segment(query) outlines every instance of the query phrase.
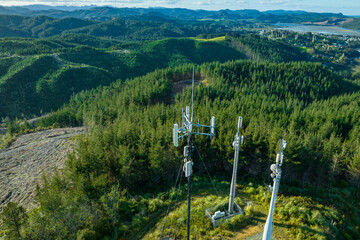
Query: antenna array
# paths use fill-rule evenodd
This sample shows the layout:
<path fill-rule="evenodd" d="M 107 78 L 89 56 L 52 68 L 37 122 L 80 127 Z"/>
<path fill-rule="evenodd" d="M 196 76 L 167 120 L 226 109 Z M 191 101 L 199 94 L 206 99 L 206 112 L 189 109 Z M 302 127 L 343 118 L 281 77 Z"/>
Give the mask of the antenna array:
<path fill-rule="evenodd" d="M 209 136 L 210 139 L 215 138 L 215 118 L 213 115 L 210 120 L 210 125 L 204 125 L 200 124 L 200 120 L 198 118 L 198 123 L 193 123 L 194 95 L 194 68 L 193 66 L 192 85 L 191 108 L 191 114 L 190 111 L 190 107 L 186 106 L 185 113 L 182 108 L 182 117 L 181 124 L 174 124 L 173 133 L 173 142 L 175 147 L 179 147 L 179 140 L 187 139 L 187 144 L 184 148 L 184 161 L 183 170 L 188 180 L 188 206 L 187 229 L 187 239 L 190 240 L 190 220 L 191 198 L 191 179 L 193 171 L 192 169 L 193 165 L 192 157 L 193 147 L 193 135 L 202 135 Z M 230 191 L 228 211 L 222 212 L 218 211 L 213 215 L 209 214 L 208 210 L 204 213 L 210 218 L 213 223 L 214 227 L 216 227 L 218 222 L 222 219 L 227 219 L 233 216 L 244 213 L 242 209 L 234 202 L 236 189 L 237 170 L 240 147 L 243 142 L 243 136 L 240 135 L 240 130 L 242 126 L 242 117 L 239 115 L 238 124 L 238 129 L 233 144 L 235 151 L 234 160 L 233 173 Z M 283 138 L 280 142 L 280 147 L 279 152 L 276 157 L 276 164 L 272 164 L 270 168 L 272 172 L 271 176 L 274 182 L 272 190 L 272 194 L 269 212 L 267 220 L 265 224 L 262 240 L 271 240 L 273 229 L 273 217 L 281 176 L 281 167 L 283 163 L 283 157 L 284 159 L 283 151 L 286 147 L 286 143 Z M 199 131 L 203 129 L 207 131 Z"/>
<path fill-rule="evenodd" d="M 180 128 L 178 124 L 174 124 L 173 133 L 173 142 L 175 147 L 178 147 L 180 138 L 182 140 L 187 137 L 187 144 L 184 148 L 184 166 L 183 168 L 185 175 L 188 179 L 188 207 L 187 230 L 187 239 L 190 240 L 190 219 L 191 197 L 191 184 L 192 168 L 193 164 L 192 157 L 193 146 L 192 142 L 193 138 L 193 134 L 198 136 L 201 135 L 209 136 L 211 139 L 215 137 L 215 118 L 213 115 L 210 120 L 210 125 L 204 125 L 200 124 L 199 118 L 197 124 L 193 123 L 193 110 L 194 78 L 194 67 L 193 67 L 192 90 L 192 98 L 191 115 L 190 112 L 190 107 L 186 105 L 186 109 L 185 114 L 182 109 L 182 119 Z M 208 129 L 208 132 L 204 132 L 200 131 L 202 129 Z M 195 127 L 198 129 L 194 131 Z"/>

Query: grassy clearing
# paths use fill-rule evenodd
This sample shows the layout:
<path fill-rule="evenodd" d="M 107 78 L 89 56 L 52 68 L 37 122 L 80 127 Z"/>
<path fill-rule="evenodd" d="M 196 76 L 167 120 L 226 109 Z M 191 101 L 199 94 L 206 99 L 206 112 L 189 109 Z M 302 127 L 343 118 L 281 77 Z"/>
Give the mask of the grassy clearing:
<path fill-rule="evenodd" d="M 205 209 L 213 207 L 219 210 L 227 209 L 229 183 L 225 182 L 215 182 L 216 186 L 220 196 L 216 195 L 211 186 L 205 187 L 206 183 L 202 182 L 195 182 L 193 186 L 193 191 L 191 215 L 191 233 L 192 239 L 236 239 L 240 240 L 255 237 L 261 239 L 264 226 L 268 213 L 271 195 L 266 186 L 249 184 L 237 186 L 236 201 L 245 212 L 245 215 L 239 215 L 231 219 L 221 223 L 218 228 L 213 228 L 211 222 L 205 215 Z M 283 195 L 281 191 L 287 192 L 290 188 L 284 185 L 281 190 L 277 199 L 273 237 L 278 240 L 284 239 L 337 239 L 337 235 L 341 228 L 344 221 L 347 221 L 345 215 L 341 215 L 341 210 L 333 205 L 325 204 L 326 200 L 322 200 L 319 198 L 312 198 L 305 195 Z M 187 205 L 186 194 L 182 194 L 181 200 L 175 205 L 171 209 L 165 217 L 165 212 L 152 221 L 157 224 L 148 231 L 144 233 L 144 239 L 160 239 L 164 238 L 179 239 L 186 239 L 187 215 Z M 329 195 L 340 196 L 336 188 Z"/>
<path fill-rule="evenodd" d="M 262 233 L 267 216 L 268 210 L 263 206 L 252 195 L 253 187 L 238 186 L 236 202 L 244 209 L 246 215 L 239 215 L 231 219 L 221 223 L 218 228 L 213 228 L 211 222 L 205 215 L 205 209 L 213 207 L 219 210 L 223 210 L 227 207 L 228 199 L 228 191 L 229 183 L 223 182 L 218 186 L 219 196 L 216 195 L 214 191 L 204 188 L 197 189 L 196 183 L 194 187 L 194 193 L 192 198 L 191 221 L 191 233 L 192 239 L 246 239 Z M 167 216 L 160 218 L 157 223 L 144 237 L 144 239 L 155 239 L 167 237 L 174 239 L 182 239 L 186 238 L 187 207 L 187 203 L 186 199 L 182 199 L 177 205 L 175 210 L 169 212 Z M 274 236 L 277 239 L 291 239 L 285 225 L 279 225 L 275 227 Z"/>
<path fill-rule="evenodd" d="M 188 38 L 191 39 L 193 39 L 197 41 L 201 41 L 206 42 L 211 41 L 216 42 L 225 41 L 225 36 L 222 36 L 218 37 L 209 39 L 205 39 L 193 37 Z"/>

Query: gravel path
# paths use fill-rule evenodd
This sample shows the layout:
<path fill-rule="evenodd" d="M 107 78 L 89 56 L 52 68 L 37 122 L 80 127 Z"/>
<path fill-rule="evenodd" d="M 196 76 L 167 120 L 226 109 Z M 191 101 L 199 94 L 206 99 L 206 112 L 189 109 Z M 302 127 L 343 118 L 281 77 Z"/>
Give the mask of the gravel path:
<path fill-rule="evenodd" d="M 34 133 L 26 134 L 19 136 L 16 141 L 12 143 L 10 147 L 0 151 L 0 209 L 10 201 L 16 202 L 31 208 L 35 207 L 34 198 L 36 185 L 44 174 L 51 175 L 55 169 L 62 169 L 67 156 L 73 149 L 75 142 L 74 140 L 69 140 L 70 137 L 86 133 L 85 127 L 79 127 L 77 128 L 63 128 L 47 130 Z"/>

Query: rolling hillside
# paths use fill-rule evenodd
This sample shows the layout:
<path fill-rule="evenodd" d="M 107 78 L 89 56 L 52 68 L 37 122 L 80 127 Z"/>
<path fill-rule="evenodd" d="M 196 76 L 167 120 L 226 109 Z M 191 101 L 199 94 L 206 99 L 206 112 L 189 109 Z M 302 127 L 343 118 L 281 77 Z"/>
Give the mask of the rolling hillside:
<path fill-rule="evenodd" d="M 247 34 L 249 35 L 235 37 L 232 39 L 231 46 L 245 53 L 247 57 L 253 60 L 258 61 L 282 62 L 297 61 L 304 61 L 309 60 L 309 56 L 301 51 L 299 48 L 290 45 L 283 42 L 270 40 L 266 38 L 253 34 Z"/>
<path fill-rule="evenodd" d="M 124 40 L 150 40 L 173 37 L 194 37 L 199 34 L 203 34 L 222 33 L 230 31 L 230 29 L 220 24 L 210 24 L 201 22 L 197 22 L 188 24 L 179 23 L 175 21 L 167 21 L 161 18 L 156 18 L 149 16 L 145 19 L 141 18 L 123 19 L 124 18 L 109 19 L 106 21 L 98 21 L 78 18 L 79 16 L 74 17 L 54 18 L 41 15 L 41 16 L 30 17 L 11 15 L 0 15 L 0 38 L 7 37 L 21 37 L 44 38 L 65 33 L 80 33 L 95 36 L 112 38 L 116 38 Z"/>
<path fill-rule="evenodd" d="M 32 112 L 38 112 L 40 99 L 36 93 L 36 83 L 49 72 L 54 71 L 59 67 L 56 61 L 51 56 L 41 55 L 39 56 L 33 56 L 27 57 L 22 60 L 17 62 L 8 68 L 7 72 L 0 77 L 0 93 L 4 96 L 0 101 L 0 112 L 2 117 L 18 115 L 19 113 L 28 114 Z"/>
<path fill-rule="evenodd" d="M 56 19 L 48 17 L 43 16 L 33 17 L 28 17 L 8 15 L 0 15 L 0 25 L 2 29 L 0 33 L 0 37 L 29 37 L 42 38 L 51 36 L 59 34 L 67 30 L 84 27 L 86 26 L 95 24 L 93 21 L 83 20 L 75 18 L 68 18 Z"/>
<path fill-rule="evenodd" d="M 4 56 L 0 66 L 2 70 L 0 77 L 0 93 L 6 97 L 0 99 L 0 117 L 8 116 L 12 118 L 21 116 L 30 116 L 56 109 L 69 100 L 71 95 L 80 91 L 110 84 L 117 79 L 125 79 L 143 75 L 158 68 L 174 67 L 183 64 L 199 64 L 209 61 L 225 61 L 245 58 L 244 54 L 230 47 L 227 42 L 203 41 L 198 41 L 190 39 L 168 39 L 150 42 L 131 44 L 91 37 L 84 38 L 80 35 L 69 34 L 59 38 L 51 38 L 47 40 L 19 39 L 7 39 L 0 41 L 0 47 Z M 94 48 L 89 46 L 104 47 L 108 48 Z"/>
<path fill-rule="evenodd" d="M 0 40 L 0 48 L 2 55 L 0 65 L 0 93 L 7 97 L 0 99 L 0 117 L 8 116 L 12 118 L 23 116 L 31 116 L 57 109 L 69 100 L 71 95 L 80 91 L 108 85 L 118 79 L 124 80 L 146 74 L 160 68 L 174 67 L 185 64 L 199 64 L 216 61 L 223 62 L 230 60 L 245 59 L 250 59 L 258 61 L 281 62 L 298 61 L 306 60 L 307 56 L 298 49 L 277 41 L 270 40 L 256 36 L 216 38 L 212 40 L 181 38 L 139 42 L 124 42 L 117 40 L 106 39 L 82 34 L 65 34 L 59 36 L 46 39 L 9 38 Z"/>

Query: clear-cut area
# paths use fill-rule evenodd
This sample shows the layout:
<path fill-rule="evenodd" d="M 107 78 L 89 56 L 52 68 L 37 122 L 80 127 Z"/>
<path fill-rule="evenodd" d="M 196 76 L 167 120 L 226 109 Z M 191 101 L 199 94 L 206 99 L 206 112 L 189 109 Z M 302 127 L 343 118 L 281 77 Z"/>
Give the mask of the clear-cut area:
<path fill-rule="evenodd" d="M 32 208 L 37 205 L 34 201 L 36 185 L 41 179 L 43 175 L 50 175 L 54 173 L 55 169 L 63 169 L 66 158 L 74 149 L 76 141 L 72 137 L 86 133 L 86 127 L 77 127 L 75 128 L 59 128 L 21 135 L 7 148 L 0 151 L 0 187 L 1 191 L 0 198 L 0 209 L 6 205 L 10 201 L 18 203 L 27 207 Z"/>

